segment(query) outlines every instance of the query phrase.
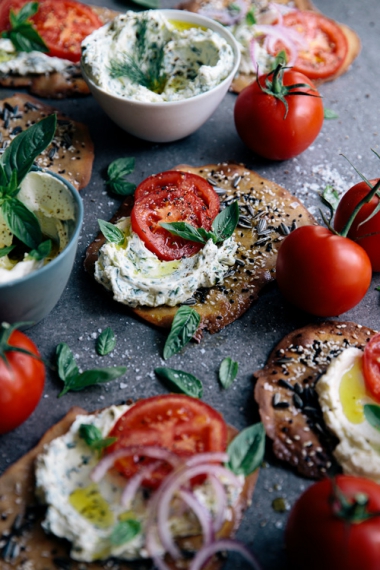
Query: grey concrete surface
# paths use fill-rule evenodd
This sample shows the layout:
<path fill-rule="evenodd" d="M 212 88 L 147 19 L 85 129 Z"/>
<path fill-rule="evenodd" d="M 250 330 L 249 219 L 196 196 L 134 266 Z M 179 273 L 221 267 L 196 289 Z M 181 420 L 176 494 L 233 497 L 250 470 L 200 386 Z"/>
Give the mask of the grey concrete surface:
<path fill-rule="evenodd" d="M 91 182 L 82 192 L 85 209 L 85 219 L 75 266 L 69 283 L 58 305 L 43 322 L 28 331 L 45 358 L 53 360 L 55 346 L 64 340 L 71 347 L 81 368 L 124 364 L 129 368 L 122 380 L 57 398 L 61 383 L 54 372 L 48 371 L 44 396 L 34 414 L 18 429 L 0 437 L 0 473 L 31 448 L 51 425 L 62 417 L 72 405 L 80 405 L 89 410 L 124 401 L 166 392 L 153 373 L 154 368 L 162 364 L 161 356 L 166 334 L 136 319 L 104 293 L 82 269 L 85 249 L 97 232 L 97 218 L 109 219 L 120 203 L 107 193 L 104 180 L 107 166 L 114 159 L 125 156 L 136 156 L 136 169 L 130 179 L 137 183 L 146 176 L 184 162 L 194 165 L 230 160 L 241 162 L 296 194 L 318 215 L 318 193 L 329 181 L 344 190 L 359 179 L 340 153 L 344 153 L 369 178 L 379 176 L 380 164 L 370 149 L 380 150 L 378 43 L 380 31 L 380 0 L 316 0 L 315 4 L 324 14 L 347 24 L 357 31 L 362 41 L 362 52 L 346 75 L 320 87 L 325 106 L 338 112 L 339 119 L 326 121 L 316 142 L 298 158 L 275 164 L 255 157 L 238 138 L 233 121 L 234 94 L 229 93 L 215 113 L 198 132 L 179 142 L 159 145 L 140 141 L 119 130 L 105 115 L 92 97 L 55 102 L 57 107 L 72 117 L 88 124 L 95 144 L 95 160 Z M 229 423 L 241 429 L 257 420 L 258 414 L 253 397 L 252 372 L 263 365 L 272 347 L 288 332 L 315 320 L 285 303 L 274 284 L 243 317 L 215 336 L 206 335 L 199 345 L 192 344 L 170 360 L 169 365 L 193 373 L 204 383 L 204 400 L 222 412 Z M 285 497 L 291 506 L 310 482 L 275 460 L 268 441 L 265 467 L 261 469 L 253 500 L 237 536 L 256 552 L 264 570 L 283 570 L 287 567 L 282 538 L 288 513 L 277 513 L 271 508 L 274 497 Z M 374 288 L 380 284 L 380 277 L 377 273 L 366 296 L 358 306 L 340 318 L 379 329 L 379 293 Z M 223 391 L 217 382 L 217 370 L 222 359 L 229 355 L 240 363 L 238 377 L 231 390 Z M 117 347 L 111 355 L 101 358 L 95 354 L 95 338 L 106 326 L 111 326 L 117 335 Z M 92 4 L 104 5 L 121 10 L 131 6 L 120 0 L 92 0 Z M 244 566 L 239 558 L 227 562 L 227 568 Z M 163 7 L 173 7 L 175 1 L 163 0 Z"/>

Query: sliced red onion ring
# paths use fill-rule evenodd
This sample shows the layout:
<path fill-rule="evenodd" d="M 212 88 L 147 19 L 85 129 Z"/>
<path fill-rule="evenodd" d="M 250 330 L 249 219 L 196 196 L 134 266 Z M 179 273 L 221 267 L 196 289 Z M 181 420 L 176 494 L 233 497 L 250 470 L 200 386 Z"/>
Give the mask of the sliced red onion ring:
<path fill-rule="evenodd" d="M 229 459 L 229 454 L 222 452 L 207 452 L 195 455 L 190 457 L 184 462 L 187 467 L 209 462 L 216 461 L 214 462 L 226 463 Z"/>
<path fill-rule="evenodd" d="M 224 9 L 216 9 L 211 7 L 205 6 L 199 10 L 199 14 L 210 18 L 216 20 L 222 24 L 228 26 L 232 26 L 237 24 L 242 21 L 245 17 L 247 13 L 249 8 L 249 4 L 244 0 L 235 0 L 233 4 L 237 6 L 241 10 L 237 10 L 234 14 L 226 8 Z"/>
<path fill-rule="evenodd" d="M 97 483 L 102 479 L 107 472 L 114 464 L 116 460 L 133 455 L 140 456 L 144 456 L 161 460 L 170 463 L 173 467 L 177 467 L 182 461 L 177 455 L 167 450 L 157 446 L 127 446 L 105 456 L 96 466 L 91 473 L 90 476 L 93 481 Z"/>
<path fill-rule="evenodd" d="M 214 528 L 214 532 L 217 533 L 223 524 L 227 507 L 227 495 L 223 485 L 216 476 L 210 475 L 209 479 L 214 491 L 215 497 L 215 501 L 217 508 L 213 524 Z"/>
<path fill-rule="evenodd" d="M 241 543 L 237 541 L 229 539 L 221 539 L 201 548 L 192 561 L 189 570 L 200 570 L 207 561 L 217 552 L 225 550 L 235 551 L 240 553 L 251 565 L 256 570 L 262 570 L 258 562 L 252 553 Z"/>
<path fill-rule="evenodd" d="M 171 570 L 167 564 L 164 561 L 161 555 L 160 548 L 157 542 L 155 534 L 156 534 L 154 525 L 150 525 L 146 533 L 146 547 L 149 555 L 152 559 L 156 568 L 159 570 Z"/>
<path fill-rule="evenodd" d="M 134 497 L 143 480 L 152 473 L 155 469 L 163 463 L 160 460 L 149 465 L 143 467 L 132 477 L 130 479 L 124 489 L 121 498 L 121 503 L 123 507 L 128 508 Z"/>
<path fill-rule="evenodd" d="M 283 14 L 279 6 L 281 5 L 274 3 L 269 3 L 268 7 L 270 11 L 274 12 L 275 16 L 276 14 L 277 19 L 276 23 L 280 25 L 284 24 L 283 23 Z"/>
<path fill-rule="evenodd" d="M 215 539 L 213 528 L 212 519 L 210 513 L 207 508 L 203 506 L 192 492 L 185 490 L 180 490 L 179 495 L 184 502 L 190 507 L 197 517 L 201 526 L 203 534 L 204 545 L 209 545 Z"/>

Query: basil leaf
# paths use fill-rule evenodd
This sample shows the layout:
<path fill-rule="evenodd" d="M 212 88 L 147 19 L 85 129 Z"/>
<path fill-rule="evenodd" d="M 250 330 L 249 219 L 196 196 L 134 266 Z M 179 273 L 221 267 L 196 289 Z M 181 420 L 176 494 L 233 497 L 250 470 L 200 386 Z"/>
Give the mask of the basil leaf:
<path fill-rule="evenodd" d="M 93 443 L 91 446 L 92 449 L 101 451 L 102 450 L 110 446 L 116 442 L 117 441 L 117 437 L 107 437 Z"/>
<path fill-rule="evenodd" d="M 124 242 L 124 234 L 118 227 L 111 223 L 100 219 L 98 219 L 98 223 L 101 231 L 108 242 L 113 243 L 120 245 Z"/>
<path fill-rule="evenodd" d="M 100 450 L 105 448 L 113 444 L 117 439 L 116 437 L 108 437 L 103 439 L 101 430 L 92 424 L 81 424 L 79 430 L 79 436 L 83 439 L 89 447 L 93 449 Z"/>
<path fill-rule="evenodd" d="M 12 170 L 17 170 L 17 183 L 19 185 L 32 166 L 35 159 L 51 142 L 55 134 L 57 119 L 54 113 L 33 125 L 15 137 L 11 144 L 5 150 L 0 158 L 0 162 L 3 166 L 8 182 L 11 178 Z"/>
<path fill-rule="evenodd" d="M 229 445 L 227 451 L 229 457 L 228 468 L 237 475 L 241 474 L 247 476 L 258 468 L 262 462 L 265 449 L 265 430 L 262 423 L 257 423 L 241 431 L 232 441 Z"/>
<path fill-rule="evenodd" d="M 26 22 L 26 23 L 21 24 L 10 30 L 2 33 L 2 37 L 8 38 L 13 44 L 16 50 L 20 52 L 25 52 L 29 53 L 33 51 L 47 52 L 49 51 L 45 43 L 41 37 L 31 24 Z"/>
<path fill-rule="evenodd" d="M 116 342 L 114 333 L 110 327 L 108 327 L 98 336 L 96 343 L 96 351 L 100 356 L 104 356 L 111 352 L 115 348 Z"/>
<path fill-rule="evenodd" d="M 181 306 L 178 310 L 174 318 L 170 332 L 164 347 L 163 357 L 166 360 L 181 350 L 191 339 L 195 333 L 199 325 L 201 317 L 195 310 L 187 306 Z"/>
<path fill-rule="evenodd" d="M 160 226 L 167 230 L 172 234 L 188 240 L 203 244 L 207 241 L 199 230 L 190 224 L 183 222 L 172 222 L 170 223 L 160 223 Z"/>
<path fill-rule="evenodd" d="M 3 203 L 1 209 L 5 222 L 11 231 L 16 237 L 30 248 L 34 248 L 38 247 L 42 239 L 42 232 L 38 220 L 33 212 L 32 212 L 21 202 L 16 198 L 7 198 Z"/>
<path fill-rule="evenodd" d="M 245 17 L 245 21 L 247 25 L 251 26 L 257 23 L 256 17 L 255 16 L 255 12 L 253 7 L 251 7 L 248 12 L 247 12 Z"/>
<path fill-rule="evenodd" d="M 340 197 L 337 191 L 331 185 L 327 185 L 324 190 L 321 196 L 323 201 L 329 208 L 331 213 L 333 214 L 336 210 L 338 206 L 340 199 Z"/>
<path fill-rule="evenodd" d="M 23 5 L 20 10 L 16 14 L 11 8 L 10 13 L 10 21 L 12 26 L 15 26 L 26 21 L 28 19 L 37 13 L 39 6 L 37 1 L 35 2 L 29 2 Z"/>
<path fill-rule="evenodd" d="M 127 175 L 133 172 L 135 168 L 135 158 L 130 157 L 128 158 L 121 158 L 117 159 L 110 164 L 108 168 L 107 173 L 110 179 L 110 180 L 122 177 Z"/>
<path fill-rule="evenodd" d="M 136 187 L 136 185 L 124 180 L 125 179 L 119 178 L 109 182 L 109 185 L 112 191 L 116 194 L 125 196 L 132 195 L 134 194 Z"/>
<path fill-rule="evenodd" d="M 366 419 L 371 426 L 380 431 L 380 406 L 372 404 L 365 404 L 364 407 L 364 414 Z"/>
<path fill-rule="evenodd" d="M 87 387 L 111 381 L 125 374 L 127 368 L 122 366 L 118 367 L 94 369 L 85 371 L 77 375 L 74 375 L 67 378 L 63 389 L 59 396 L 60 397 L 69 391 L 80 391 Z"/>
<path fill-rule="evenodd" d="M 60 343 L 56 348 L 57 360 L 58 374 L 60 379 L 65 383 L 69 377 L 79 375 L 79 370 L 76 363 L 73 355 L 70 349 L 66 343 Z"/>
<path fill-rule="evenodd" d="M 324 108 L 324 118 L 328 120 L 336 119 L 340 117 L 339 116 L 334 110 L 326 108 Z"/>
<path fill-rule="evenodd" d="M 117 523 L 112 532 L 110 536 L 110 541 L 112 545 L 116 546 L 120 546 L 125 543 L 131 540 L 141 532 L 141 524 L 138 520 L 130 519 L 129 520 L 121 521 Z"/>
<path fill-rule="evenodd" d="M 160 7 L 160 1 L 158 0 L 131 0 L 135 3 L 144 7 L 155 9 Z"/>
<path fill-rule="evenodd" d="M 237 362 L 233 360 L 229 357 L 226 357 L 222 362 L 219 369 L 219 379 L 222 386 L 226 389 L 232 384 L 237 375 L 239 366 Z"/>
<path fill-rule="evenodd" d="M 15 245 L 11 245 L 11 246 L 1 248 L 0 251 L 0 258 L 5 256 L 9 254 L 16 246 Z"/>
<path fill-rule="evenodd" d="M 177 370 L 164 367 L 160 367 L 155 369 L 156 374 L 164 383 L 168 383 L 171 389 L 175 392 L 183 393 L 195 398 L 201 398 L 203 394 L 203 386 L 200 380 L 191 374 L 180 370 Z"/>
<path fill-rule="evenodd" d="M 221 242 L 230 237 L 231 237 L 237 225 L 239 218 L 239 207 L 237 201 L 235 201 L 229 206 L 222 210 L 214 220 L 212 224 L 212 229 L 216 237 L 215 243 Z"/>
<path fill-rule="evenodd" d="M 52 246 L 52 241 L 49 239 L 39 244 L 39 246 L 35 249 L 30 251 L 28 255 L 30 257 L 38 261 L 45 259 L 46 257 L 50 255 Z"/>

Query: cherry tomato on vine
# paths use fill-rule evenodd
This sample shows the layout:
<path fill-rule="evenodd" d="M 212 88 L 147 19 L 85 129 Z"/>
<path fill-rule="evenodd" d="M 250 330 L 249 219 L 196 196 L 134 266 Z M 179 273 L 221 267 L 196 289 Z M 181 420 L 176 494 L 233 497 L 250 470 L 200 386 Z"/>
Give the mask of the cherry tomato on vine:
<path fill-rule="evenodd" d="M 40 355 L 38 350 L 33 341 L 20 331 L 1 325 L 0 334 L 0 435 L 16 428 L 27 419 L 36 407 L 42 395 L 45 378 L 45 367 L 42 361 L 38 359 Z M 20 352 L 18 349 L 29 353 Z M 7 363 L 3 362 L 5 357 Z"/>
<path fill-rule="evenodd" d="M 364 204 L 356 216 L 354 221 L 348 233 L 348 237 L 358 243 L 367 253 L 371 261 L 373 271 L 380 271 L 380 211 L 370 220 L 362 225 L 359 225 L 370 216 L 379 203 L 379 198 L 375 195 L 368 204 Z M 334 229 L 340 233 L 346 224 L 358 203 L 369 193 L 370 189 L 367 184 L 363 181 L 350 188 L 342 197 L 335 212 L 334 225 Z M 372 185 L 377 183 L 379 179 L 369 180 Z"/>
<path fill-rule="evenodd" d="M 357 305 L 364 296 L 370 285 L 372 274 L 371 262 L 366 252 L 357 244 L 351 240 L 340 236 L 321 226 L 303 226 L 298 228 L 285 238 L 279 249 L 276 268 L 276 276 L 279 288 L 286 299 L 296 306 L 314 315 L 321 316 L 335 316 L 345 312 Z"/>
<path fill-rule="evenodd" d="M 380 332 L 371 338 L 364 348 L 363 359 L 363 371 L 366 388 L 377 401 L 380 401 Z"/>
<path fill-rule="evenodd" d="M 291 570 L 380 570 L 380 485 L 370 480 L 357 477 L 341 475 L 336 478 L 336 488 L 330 479 L 325 479 L 309 487 L 296 502 L 290 514 L 286 529 L 285 540 Z M 367 517 L 372 513 L 377 516 Z"/>
<path fill-rule="evenodd" d="M 308 77 L 292 69 L 286 70 L 281 69 L 277 74 L 278 67 L 272 74 L 261 76 L 241 92 L 236 100 L 234 112 L 236 129 L 243 142 L 253 151 L 259 155 L 269 159 L 278 160 L 285 160 L 297 156 L 309 147 L 316 138 L 321 130 L 324 118 L 323 104 L 318 92 Z M 292 88 L 295 84 L 301 84 L 309 86 Z"/>

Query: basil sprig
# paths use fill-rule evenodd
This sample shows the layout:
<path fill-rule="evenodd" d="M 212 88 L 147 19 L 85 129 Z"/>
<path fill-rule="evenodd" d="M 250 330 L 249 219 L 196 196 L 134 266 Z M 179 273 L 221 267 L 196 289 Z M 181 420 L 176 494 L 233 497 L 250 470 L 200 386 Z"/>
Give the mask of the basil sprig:
<path fill-rule="evenodd" d="M 195 310 L 190 307 L 184 305 L 179 308 L 173 320 L 172 327 L 164 347 L 163 357 L 166 360 L 178 352 L 191 340 L 198 328 L 201 317 Z"/>
<path fill-rule="evenodd" d="M 119 245 L 123 245 L 125 239 L 124 234 L 118 227 L 111 223 L 100 219 L 98 219 L 98 223 L 101 231 L 104 236 L 109 243 L 115 243 Z"/>
<path fill-rule="evenodd" d="M 128 542 L 141 532 L 141 524 L 139 521 L 132 519 L 128 519 L 123 521 L 118 522 L 114 528 L 110 536 L 110 541 L 112 545 L 116 546 L 120 546 L 127 542 Z"/>
<path fill-rule="evenodd" d="M 110 353 L 115 348 L 116 344 L 116 339 L 113 330 L 109 327 L 102 331 L 102 332 L 97 339 L 96 344 L 96 351 L 100 356 L 104 356 Z"/>
<path fill-rule="evenodd" d="M 115 437 L 109 437 L 103 438 L 102 433 L 99 428 L 92 424 L 81 424 L 78 431 L 79 435 L 91 449 L 100 451 L 105 448 L 113 444 L 118 439 Z"/>
<path fill-rule="evenodd" d="M 258 468 L 262 462 L 264 456 L 265 446 L 265 430 L 263 424 L 260 422 L 249 427 L 241 431 L 232 441 L 229 445 L 227 451 L 229 458 L 227 467 L 236 474 L 247 476 Z"/>
<path fill-rule="evenodd" d="M 203 386 L 200 380 L 191 374 L 183 371 L 164 367 L 159 367 L 154 370 L 156 374 L 172 391 L 186 394 L 195 398 L 202 398 L 203 392 Z"/>
<path fill-rule="evenodd" d="M 133 172 L 135 168 L 135 158 L 131 157 L 117 159 L 110 164 L 107 171 L 108 179 L 106 183 L 115 194 L 127 196 L 133 194 L 136 188 L 136 185 L 127 181 L 125 177 Z"/>
<path fill-rule="evenodd" d="M 233 382 L 237 375 L 239 366 L 237 362 L 233 360 L 229 357 L 226 357 L 222 362 L 219 369 L 219 378 L 220 382 L 225 389 L 229 388 L 229 387 Z"/>
<path fill-rule="evenodd" d="M 66 343 L 61 343 L 56 347 L 58 373 L 59 377 L 64 383 L 64 387 L 58 397 L 61 397 L 69 391 L 79 391 L 89 386 L 111 381 L 123 375 L 126 371 L 126 367 L 122 366 L 118 367 L 93 369 L 80 373 L 71 350 Z"/>
<path fill-rule="evenodd" d="M 36 260 L 36 261 L 40 261 L 44 259 L 50 255 L 52 247 L 52 241 L 49 239 L 41 243 L 40 244 L 36 249 L 30 251 L 28 255 L 30 257 Z"/>
<path fill-rule="evenodd" d="M 42 232 L 37 217 L 16 197 L 20 189 L 20 184 L 31 168 L 36 158 L 51 142 L 55 134 L 57 118 L 54 114 L 33 125 L 18 135 L 6 149 L 0 158 L 0 209 L 5 222 L 14 236 L 31 249 L 37 249 L 42 240 Z"/>
<path fill-rule="evenodd" d="M 5 38 L 10 39 L 17 51 L 22 52 L 30 52 L 35 51 L 46 52 L 50 51 L 42 38 L 29 20 L 29 18 L 33 16 L 37 13 L 39 6 L 38 2 L 27 2 L 16 14 L 11 8 L 9 18 L 11 26 L 10 30 L 2 32 L 2 37 Z"/>
<path fill-rule="evenodd" d="M 338 113 L 337 113 L 333 110 L 328 108 L 324 108 L 324 119 L 329 120 L 338 119 L 339 117 Z"/>
<path fill-rule="evenodd" d="M 222 210 L 214 220 L 212 224 L 212 231 L 207 231 L 203 228 L 197 228 L 185 222 L 181 222 L 161 223 L 160 225 L 174 235 L 189 240 L 204 244 L 210 239 L 216 244 L 220 243 L 230 237 L 233 233 L 237 225 L 239 218 L 239 207 L 237 201 L 235 201 L 229 206 Z"/>
<path fill-rule="evenodd" d="M 373 404 L 365 404 L 363 408 L 364 408 L 364 414 L 366 419 L 371 426 L 380 431 L 380 406 Z"/>

